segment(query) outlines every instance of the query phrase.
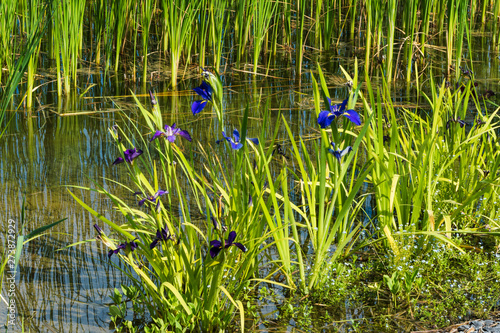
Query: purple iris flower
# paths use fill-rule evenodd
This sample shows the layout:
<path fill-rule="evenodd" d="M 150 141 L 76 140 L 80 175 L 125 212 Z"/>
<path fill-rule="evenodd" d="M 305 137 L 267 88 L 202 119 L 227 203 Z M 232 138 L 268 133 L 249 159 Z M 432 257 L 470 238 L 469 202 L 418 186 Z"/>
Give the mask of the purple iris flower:
<path fill-rule="evenodd" d="M 114 250 L 110 250 L 108 253 L 108 258 L 109 258 L 114 254 L 118 254 L 120 250 L 124 250 L 127 254 L 129 250 L 130 251 L 134 251 L 138 246 L 134 239 L 133 241 L 129 242 L 131 243 L 125 242 L 123 243 L 118 246 L 117 249 Z M 128 247 L 128 251 L 127 249 Z"/>
<path fill-rule="evenodd" d="M 335 118 L 343 115 L 347 118 L 353 123 L 359 126 L 361 122 L 359 114 L 353 110 L 346 110 L 347 100 L 346 98 L 341 104 L 332 105 L 330 98 L 327 98 L 330 107 L 330 111 L 321 111 L 318 116 L 318 124 L 322 127 L 320 128 L 325 128 L 330 125 Z"/>
<path fill-rule="evenodd" d="M 203 110 L 204 108 L 207 104 L 207 102 L 212 101 L 212 87 L 205 81 L 203 81 L 201 85 L 198 87 L 192 89 L 197 93 L 197 94 L 203 98 L 203 100 L 193 102 L 192 107 L 191 106 L 193 115 L 195 115 Z"/>
<path fill-rule="evenodd" d="M 341 162 L 341 158 L 348 153 L 352 151 L 352 147 L 350 146 L 349 146 L 342 150 L 338 150 L 328 149 L 328 151 L 334 155 L 337 159 L 340 164 Z M 335 143 L 333 142 L 331 142 L 332 148 L 335 148 Z"/>
<path fill-rule="evenodd" d="M 232 149 L 237 150 L 242 149 L 243 145 L 240 141 L 240 135 L 238 130 L 234 128 L 233 134 L 233 138 L 226 136 L 225 132 L 223 130 L 222 134 L 225 139 L 229 142 L 231 143 L 231 145 Z M 259 144 L 259 142 L 258 138 L 246 138 L 251 141 L 255 144 Z M 219 141 L 219 139 L 217 143 L 221 142 Z"/>
<path fill-rule="evenodd" d="M 188 140 L 188 141 L 192 141 L 192 139 L 188 132 L 179 128 L 177 128 L 175 122 L 172 126 L 166 125 L 164 126 L 165 130 L 165 132 L 158 130 L 153 136 L 150 141 L 151 142 L 156 139 L 160 137 L 166 137 L 168 141 L 172 143 L 176 140 L 176 136 L 180 136 Z"/>
<path fill-rule="evenodd" d="M 244 252 L 246 252 L 247 248 L 243 245 L 240 243 L 235 243 L 234 241 L 237 235 L 235 231 L 231 231 L 229 234 L 228 239 L 225 241 L 224 246 L 221 241 L 217 240 L 213 240 L 209 243 L 212 247 L 210 250 L 210 254 L 212 258 L 215 258 L 219 253 L 222 249 L 223 247 L 226 249 L 231 246 L 233 245 L 237 247 Z"/>
<path fill-rule="evenodd" d="M 139 206 L 143 206 L 146 201 L 146 200 L 151 203 L 156 204 L 156 208 L 158 212 L 160 208 L 160 202 L 159 197 L 163 195 L 168 193 L 168 191 L 160 190 L 159 190 L 152 196 L 146 197 L 139 201 Z M 138 195 L 144 194 L 141 192 L 136 192 L 133 194 Z"/>
<path fill-rule="evenodd" d="M 157 230 L 156 235 L 156 237 L 150 245 L 150 249 L 151 249 L 155 248 L 160 241 L 164 241 L 165 242 L 169 240 L 173 240 L 172 236 L 169 231 L 167 226 L 166 225 L 163 229 L 159 230 Z"/>
<path fill-rule="evenodd" d="M 119 157 L 114 161 L 112 165 L 114 165 L 122 163 L 126 161 L 127 162 L 131 164 L 132 164 L 133 160 L 142 154 L 143 152 L 142 150 L 134 148 L 130 149 L 127 149 L 124 153 L 124 158 L 120 157 Z"/>

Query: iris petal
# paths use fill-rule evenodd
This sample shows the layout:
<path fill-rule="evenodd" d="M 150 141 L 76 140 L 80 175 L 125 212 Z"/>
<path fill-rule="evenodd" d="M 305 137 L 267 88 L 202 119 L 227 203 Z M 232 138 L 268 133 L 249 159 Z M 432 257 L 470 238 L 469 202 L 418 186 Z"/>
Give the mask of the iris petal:
<path fill-rule="evenodd" d="M 338 150 L 328 149 L 329 152 L 332 153 L 339 163 L 341 163 L 341 158 L 353 150 L 351 146 L 349 146 L 342 150 Z M 335 143 L 333 142 L 331 142 L 331 144 L 333 148 L 335 147 Z"/>
<path fill-rule="evenodd" d="M 190 135 L 187 131 L 183 130 L 180 130 L 178 134 L 179 135 L 188 140 L 188 141 L 192 141 L 192 139 Z"/>
<path fill-rule="evenodd" d="M 124 159 L 121 157 L 119 157 L 113 162 L 112 166 L 113 165 L 119 164 L 124 162 Z"/>
<path fill-rule="evenodd" d="M 240 142 L 240 135 L 237 129 L 234 129 L 233 134 L 235 144 L 236 143 Z"/>
<path fill-rule="evenodd" d="M 211 101 L 212 99 L 212 90 L 211 86 L 204 81 L 203 81 L 201 85 L 199 87 L 193 88 L 194 91 L 205 100 Z"/>
<path fill-rule="evenodd" d="M 353 110 L 348 110 L 344 112 L 343 115 L 347 118 L 353 123 L 358 126 L 361 125 L 361 122 L 359 114 L 355 111 Z"/>
<path fill-rule="evenodd" d="M 211 246 L 216 247 L 221 247 L 222 245 L 222 243 L 218 240 L 212 240 L 210 243 Z"/>
<path fill-rule="evenodd" d="M 210 254 L 212 259 L 216 257 L 219 253 L 221 249 L 220 247 L 212 247 L 210 250 Z"/>
<path fill-rule="evenodd" d="M 231 245 L 232 245 L 235 239 L 237 234 L 236 233 L 235 231 L 231 231 L 228 236 L 227 243 L 225 245 L 226 248 Z"/>
<path fill-rule="evenodd" d="M 348 100 L 349 99 L 346 99 L 341 102 L 343 103 L 332 105 L 331 108 L 331 112 L 343 112 L 345 110 Z"/>
<path fill-rule="evenodd" d="M 163 190 L 159 190 L 155 193 L 154 197 L 155 199 L 158 198 L 158 197 L 168 193 L 168 191 Z"/>
<path fill-rule="evenodd" d="M 247 138 L 247 140 L 248 140 L 255 144 L 256 145 L 260 144 L 259 143 L 259 139 L 257 138 Z"/>
<path fill-rule="evenodd" d="M 352 147 L 350 146 L 347 147 L 343 150 L 340 152 L 340 157 L 342 157 L 346 155 L 348 153 L 352 151 Z"/>
<path fill-rule="evenodd" d="M 246 252 L 247 250 L 247 249 L 243 244 L 239 243 L 233 243 L 234 246 L 238 247 L 241 251 Z"/>
<path fill-rule="evenodd" d="M 156 139 L 162 136 L 162 135 L 166 135 L 165 134 L 163 131 L 157 130 L 153 136 L 150 140 L 150 142 L 151 142 Z"/>
<path fill-rule="evenodd" d="M 159 241 L 159 240 L 157 237 L 150 245 L 150 249 L 152 249 L 156 247 Z"/>
<path fill-rule="evenodd" d="M 243 144 L 241 143 L 236 143 L 231 141 L 231 143 L 232 149 L 237 150 L 241 149 L 243 146 Z"/>
<path fill-rule="evenodd" d="M 213 224 L 215 230 L 219 230 L 219 224 L 217 220 L 212 216 L 210 218 Z"/>
<path fill-rule="evenodd" d="M 325 128 L 329 126 L 335 117 L 336 116 L 328 111 L 321 111 L 318 116 L 318 124 L 319 124 L 321 128 Z"/>
<path fill-rule="evenodd" d="M 222 134 L 225 139 L 229 142 L 233 141 L 232 140 L 230 137 L 226 136 L 226 135 L 224 131 L 222 131 Z"/>
<path fill-rule="evenodd" d="M 193 102 L 192 106 L 191 107 L 193 115 L 195 115 L 203 110 L 204 108 L 207 104 L 207 100 L 200 100 L 202 101 L 197 101 Z"/>

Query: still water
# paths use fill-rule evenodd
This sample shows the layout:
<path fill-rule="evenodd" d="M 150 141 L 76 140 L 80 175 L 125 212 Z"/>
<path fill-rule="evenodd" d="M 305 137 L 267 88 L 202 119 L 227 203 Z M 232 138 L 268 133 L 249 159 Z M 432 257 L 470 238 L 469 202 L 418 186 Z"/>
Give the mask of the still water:
<path fill-rule="evenodd" d="M 156 92 L 166 125 L 176 123 L 191 134 L 194 139 L 192 143 L 182 142 L 183 148 L 196 154 L 199 143 L 212 145 L 221 137 L 215 116 L 205 111 L 195 117 L 191 114 L 190 104 L 197 98 L 191 89 L 201 83 L 201 76 L 196 68 L 190 68 L 176 91 L 168 90 L 168 82 L 161 79 L 135 84 L 114 76 L 105 80 L 99 71 L 89 71 L 79 77 L 80 93 L 95 83 L 83 96 L 70 96 L 59 99 L 49 73 L 39 81 L 42 87 L 37 90 L 37 102 L 32 110 L 20 109 L 15 115 L 0 143 L 0 248 L 3 252 L 8 219 L 13 219 L 20 229 L 22 218 L 22 207 L 24 199 L 24 234 L 44 225 L 66 218 L 63 222 L 43 236 L 29 243 L 23 250 L 16 279 L 17 330 L 23 322 L 26 330 L 45 332 L 110 332 L 109 293 L 127 280 L 111 263 L 120 266 L 116 256 L 109 260 L 103 244 L 94 242 L 95 233 L 92 225 L 98 221 L 78 205 L 68 192 L 68 188 L 95 210 L 104 214 L 112 221 L 120 217 L 113 212 L 112 204 L 106 197 L 77 187 L 95 187 L 94 182 L 115 194 L 126 193 L 111 180 L 126 181 L 126 175 L 122 168 L 110 165 L 119 154 L 109 133 L 109 128 L 115 124 L 143 126 L 131 93 L 137 94 L 144 105 L 150 106 L 147 90 L 152 89 Z M 250 107 L 249 137 L 258 136 L 264 108 L 269 105 L 273 122 L 278 121 L 279 113 L 283 114 L 295 133 L 312 140 L 319 133 L 312 101 L 311 70 L 314 75 L 314 62 L 319 61 L 325 74 L 332 99 L 343 100 L 348 94 L 339 64 L 349 71 L 353 70 L 352 49 L 346 46 L 340 53 L 323 54 L 320 58 L 311 56 L 300 79 L 295 77 L 292 60 L 283 54 L 275 62 L 268 76 L 253 76 L 240 69 L 225 67 L 221 69 L 225 90 L 224 107 L 228 119 L 226 132 L 238 126 L 245 106 Z M 482 91 L 490 89 L 498 93 L 500 72 L 498 56 L 490 50 L 485 39 L 478 38 L 477 50 L 473 55 L 475 75 Z M 415 86 L 394 87 L 394 103 L 402 105 L 415 106 L 418 101 Z M 438 83 L 443 80 L 445 54 L 437 51 L 432 53 L 432 67 Z M 262 304 L 262 315 L 276 316 L 276 304 Z M 342 318 L 363 317 L 362 309 L 347 309 Z M 0 315 L 2 325 L 7 312 L 2 302 Z M 67 245 L 89 239 L 90 241 L 65 249 Z M 22 97 L 16 94 L 13 105 L 17 105 Z M 286 146 L 284 130 L 279 137 Z M 423 77 L 421 81 L 424 88 L 429 78 Z M 286 330 L 294 323 L 287 323 L 281 329 Z"/>

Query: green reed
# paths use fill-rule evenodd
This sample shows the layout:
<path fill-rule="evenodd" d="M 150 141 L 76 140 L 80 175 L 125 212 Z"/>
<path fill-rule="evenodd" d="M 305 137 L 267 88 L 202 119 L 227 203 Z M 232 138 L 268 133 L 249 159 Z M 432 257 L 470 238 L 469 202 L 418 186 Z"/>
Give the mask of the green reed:
<path fill-rule="evenodd" d="M 6 68 L 8 72 L 12 71 L 14 64 L 13 54 L 15 44 L 11 35 L 12 33 L 14 36 L 15 29 L 16 11 L 16 7 L 17 1 L 10 0 L 0 2 L 0 48 L 3 50 L 0 53 L 0 68 Z M 0 84 L 2 81 L 2 76 L 3 70 L 0 70 Z"/>
<path fill-rule="evenodd" d="M 468 4 L 465 0 L 458 3 L 458 24 L 456 38 L 456 62 L 455 66 L 456 70 L 456 76 L 457 80 L 460 74 L 460 71 L 458 70 L 461 65 L 461 61 L 463 52 L 463 45 L 466 28 L 469 30 L 469 23 L 467 19 L 468 15 Z M 449 54 L 453 52 L 449 50 Z"/>
<path fill-rule="evenodd" d="M 320 17 L 316 17 L 316 32 L 317 30 L 316 39 L 321 38 L 319 42 L 319 48 L 328 51 L 332 44 L 334 30 L 336 22 L 335 19 L 335 15 L 334 11 L 335 7 L 333 1 L 325 1 L 323 19 L 320 25 Z M 320 30 L 319 26 L 321 26 L 323 34 L 322 36 L 317 34 Z"/>
<path fill-rule="evenodd" d="M 277 2 L 273 1 L 256 1 L 252 3 L 253 21 L 253 38 L 254 36 L 253 45 L 253 73 L 256 75 L 261 51 L 266 36 L 267 36 L 271 21 L 271 19 L 275 13 L 277 6 Z"/>
<path fill-rule="evenodd" d="M 297 143 L 289 127 L 285 121 L 285 126 L 292 145 L 292 154 L 298 169 L 294 176 L 300 195 L 300 204 L 294 204 L 284 195 L 284 209 L 292 223 L 292 232 L 297 254 L 300 276 L 299 284 L 304 292 L 317 288 L 325 283 L 326 275 L 322 273 L 340 258 L 349 254 L 362 226 L 356 217 L 360 211 L 362 201 L 358 193 L 366 178 L 374 166 L 370 159 L 358 166 L 356 162 L 359 158 L 357 153 L 364 137 L 369 127 L 369 121 L 364 124 L 358 133 L 354 134 L 345 120 L 343 128 L 337 126 L 336 122 L 332 123 L 331 130 L 321 130 L 320 144 L 313 146 L 313 153 L 309 154 L 302 138 Z M 320 70 L 321 92 L 315 79 L 313 79 L 313 88 L 316 114 L 319 114 L 321 101 L 328 97 L 328 91 L 321 71 Z M 335 142 L 337 147 L 345 147 L 352 143 L 352 152 L 343 158 L 340 163 L 328 151 L 331 142 Z M 299 232 L 299 228 L 310 237 L 313 253 L 312 258 L 307 258 L 307 253 L 301 254 Z M 347 108 L 353 108 L 356 102 L 357 92 L 351 92 Z M 300 224 L 294 219 L 294 214 L 300 217 Z M 306 266 L 310 266 L 310 272 L 306 273 Z M 357 74 L 353 85 L 357 86 Z M 330 252 L 334 244 L 336 250 Z"/>
<path fill-rule="evenodd" d="M 498 217 L 496 211 L 492 213 L 491 208 L 496 197 L 496 185 L 499 180 L 496 175 L 488 177 L 490 170 L 497 170 L 499 158 L 497 153 L 492 150 L 495 135 L 494 131 L 498 125 L 491 126 L 497 119 L 496 112 L 484 120 L 485 124 L 481 126 L 475 125 L 468 133 L 458 120 L 458 116 L 464 119 L 467 108 L 469 92 L 463 97 L 459 91 L 453 94 L 446 89 L 444 83 L 438 90 L 431 81 L 432 93 L 429 97 L 424 94 L 433 112 L 429 115 L 419 115 L 412 111 L 403 110 L 403 120 L 398 119 L 396 111 L 392 105 L 389 90 L 385 84 L 376 96 L 368 83 L 368 100 L 361 95 L 365 108 L 365 115 L 370 114 L 372 107 L 376 114 L 366 137 L 367 157 L 376 161 L 370 179 L 373 184 L 377 212 L 375 230 L 384 235 L 387 245 L 397 257 L 400 251 L 395 238 L 404 233 L 422 236 L 419 241 L 419 252 L 428 250 L 429 235 L 456 247 L 458 246 L 451 237 L 452 230 L 458 233 L 475 230 L 485 220 L 497 226 Z"/>
<path fill-rule="evenodd" d="M 5 127 L 3 127 L 8 105 L 12 102 L 12 98 L 23 78 L 24 74 L 28 69 L 31 59 L 39 52 L 41 40 L 47 29 L 48 24 L 50 20 L 50 15 L 47 16 L 38 16 L 37 21 L 33 22 L 33 29 L 30 34 L 27 35 L 26 43 L 18 46 L 14 41 L 12 51 L 18 51 L 20 55 L 17 61 L 13 62 L 13 68 L 8 73 L 6 83 L 2 88 L 0 98 L 0 129 L 1 127 L 0 139 L 6 131 L 8 123 Z M 51 7 L 51 1 L 48 1 L 43 4 L 42 12 L 44 12 Z M 14 112 L 8 121 L 9 122 L 14 118 L 15 114 Z"/>
<path fill-rule="evenodd" d="M 422 27 L 421 31 L 422 33 L 419 38 L 421 42 L 421 51 L 424 56 L 425 54 L 425 44 L 428 40 L 429 30 L 431 19 L 431 12 L 434 7 L 434 0 L 423 0 L 424 1 L 420 2 L 421 5 L 420 10 L 422 18 Z"/>
<path fill-rule="evenodd" d="M 30 0 L 23 1 L 24 11 L 28 15 L 23 19 L 24 32 L 29 35 L 33 34 L 40 28 L 36 25 L 44 24 L 41 19 L 45 13 L 41 12 L 44 8 L 42 2 Z M 31 55 L 28 63 L 27 74 L 27 83 L 26 87 L 27 91 L 26 102 L 26 107 L 31 108 L 33 104 L 33 98 L 34 82 L 37 69 L 38 65 L 38 61 L 40 50 L 40 43 Z"/>
<path fill-rule="evenodd" d="M 296 34 L 295 43 L 295 48 L 296 74 L 299 78 L 302 72 L 302 67 L 304 48 L 305 41 L 304 37 L 305 15 L 307 9 L 306 6 L 306 0 L 296 0 L 296 29 L 295 36 Z"/>
<path fill-rule="evenodd" d="M 62 86 L 64 82 L 64 93 L 69 94 L 71 90 L 71 86 L 76 87 L 77 78 L 78 58 L 80 54 L 83 22 L 83 18 L 85 7 L 85 0 L 72 1 L 65 0 L 54 4 L 54 17 L 52 29 L 54 33 L 53 38 L 53 44 L 56 58 L 58 95 L 62 95 L 63 91 Z"/>
<path fill-rule="evenodd" d="M 413 67 L 414 52 L 415 52 L 414 48 L 415 34 L 416 33 L 415 28 L 417 20 L 418 1 L 414 0 L 411 0 L 405 8 L 404 17 L 404 28 L 406 39 L 404 49 L 405 57 L 407 65 L 406 77 L 406 81 L 409 82 L 411 81 L 411 74 L 415 67 Z M 387 59 L 389 64 L 392 60 Z M 415 73 L 416 77 L 418 77 L 418 73 Z"/>
<path fill-rule="evenodd" d="M 214 55 L 213 67 L 219 69 L 224 47 L 234 46 L 237 66 L 246 54 L 252 54 L 253 73 L 259 66 L 271 64 L 266 57 L 259 57 L 271 47 L 271 53 L 276 55 L 280 42 L 288 52 L 294 43 L 297 74 L 301 73 L 304 51 L 308 47 L 321 50 L 328 50 L 342 41 L 349 23 L 351 40 L 355 38 L 358 27 L 363 27 L 365 39 L 357 41 L 364 46 L 365 69 L 371 68 L 374 56 L 379 60 L 387 56 L 383 66 L 388 82 L 393 81 L 401 70 L 393 71 L 401 63 L 394 59 L 394 46 L 401 42 L 404 46 L 405 57 L 398 57 L 407 64 L 406 79 L 409 80 L 416 64 L 413 55 L 419 53 L 425 56 L 425 44 L 430 44 L 429 36 L 431 23 L 436 27 L 438 38 L 431 42 L 439 46 L 446 37 L 448 66 L 460 65 L 463 40 L 475 17 L 481 15 L 481 21 L 486 22 L 490 11 L 493 17 L 497 17 L 500 10 L 500 1 L 484 1 L 478 5 L 463 0 L 435 1 L 431 0 L 406 2 L 394 0 L 308 2 L 304 0 L 260 2 L 247 0 L 234 3 L 216 0 L 205 0 L 173 2 L 169 0 L 156 1 L 149 0 L 139 5 L 131 0 L 107 3 L 101 0 L 92 1 L 81 0 L 72 2 L 64 1 L 54 5 L 53 10 L 55 14 L 50 31 L 45 38 L 48 42 L 50 56 L 57 59 L 58 93 L 68 93 L 75 84 L 77 69 L 82 47 L 84 30 L 89 29 L 92 42 L 90 61 L 101 64 L 103 50 L 106 58 L 104 69 L 106 75 L 110 66 L 116 71 L 127 70 L 127 66 L 120 66 L 121 55 L 134 51 L 132 77 L 136 67 L 136 56 L 139 34 L 142 44 L 143 80 L 147 79 L 148 53 L 154 52 L 153 41 L 161 41 L 160 48 L 170 61 L 172 86 L 176 86 L 181 58 L 188 64 L 197 56 L 201 66 L 205 66 L 207 45 L 212 48 Z M 18 38 L 22 32 L 12 23 L 16 16 L 13 1 L 2 2 L 2 33 L 1 42 L 6 52 L 2 53 L 0 61 L 8 70 L 12 69 L 14 54 L 8 46 L 13 37 Z M 20 18 L 28 18 L 31 10 L 25 1 L 18 11 Z M 159 28 L 154 39 L 150 28 L 152 25 Z M 498 33 L 493 33 L 493 44 L 498 47 Z M 403 30 L 405 35 L 400 42 L 396 30 Z M 31 65 L 30 77 L 35 77 L 37 70 Z M 457 64 L 452 64 L 453 52 L 457 52 Z M 83 14 L 87 19 L 89 25 L 83 26 Z M 493 20 L 493 31 L 497 30 L 497 20 Z M 403 13 L 403 19 L 398 19 L 395 13 Z M 227 24 L 234 20 L 233 29 Z"/>
<path fill-rule="evenodd" d="M 140 5 L 141 15 L 141 26 L 142 30 L 141 34 L 142 40 L 142 57 L 143 73 L 142 75 L 144 83 L 146 80 L 148 64 L 148 47 L 150 39 L 150 29 L 153 18 L 153 14 L 156 10 L 156 0 L 146 0 Z"/>
<path fill-rule="evenodd" d="M 95 36 L 96 41 L 94 54 L 94 60 L 97 65 L 101 65 L 101 53 L 102 43 L 104 32 L 106 28 L 106 20 L 107 8 L 105 0 L 97 0 L 93 2 L 92 13 L 92 20 L 94 28 L 91 32 L 92 36 Z"/>
<path fill-rule="evenodd" d="M 136 288 L 144 293 L 140 300 L 131 300 L 147 308 L 156 323 L 160 318 L 170 329 L 180 326 L 193 330 L 208 331 L 229 326 L 238 310 L 242 332 L 244 328 L 244 310 L 242 300 L 253 276 L 258 273 L 260 252 L 264 250 L 263 243 L 277 229 L 269 230 L 267 225 L 279 217 L 279 205 L 275 204 L 276 211 L 271 213 L 269 200 L 276 196 L 272 194 L 266 200 L 262 189 L 265 179 L 272 179 L 268 169 L 263 175 L 259 170 L 267 169 L 272 155 L 270 149 L 257 151 L 255 146 L 249 142 L 241 150 L 228 152 L 228 156 L 219 156 L 222 149 L 199 143 L 198 148 L 204 161 L 201 171 L 189 155 L 185 155 L 186 147 L 195 143 L 180 142 L 180 136 L 174 144 L 162 138 L 149 143 L 136 125 L 129 128 L 110 130 L 121 153 L 131 146 L 141 147 L 144 153 L 132 163 L 120 165 L 128 172 L 130 183 L 120 185 L 131 193 L 140 190 L 140 198 L 151 195 L 160 189 L 169 191 L 158 201 L 160 209 L 156 209 L 156 203 L 147 202 L 142 209 L 127 203 L 120 198 L 98 187 L 95 191 L 109 197 L 118 211 L 122 213 L 125 223 L 119 225 L 105 218 L 71 193 L 80 204 L 98 219 L 108 225 L 120 239 L 129 242 L 137 238 L 138 249 L 132 250 L 130 245 L 117 254 L 126 265 L 123 272 L 131 277 Z M 249 250 L 244 253 L 237 248 L 223 249 L 213 259 L 209 253 L 210 241 L 226 239 L 230 230 L 237 233 L 236 242 L 241 242 Z M 163 127 L 161 111 L 156 104 L 150 112 L 136 99 L 138 107 L 143 115 L 150 134 Z M 156 230 L 166 229 L 173 240 L 161 241 L 161 247 L 150 249 Z M 98 238 L 111 250 L 116 250 L 118 242 L 99 230 Z M 248 108 L 241 123 L 242 142 L 245 142 L 248 114 Z M 196 221 L 191 218 L 196 210 L 205 216 L 202 221 Z M 259 167 L 255 168 L 249 156 L 253 151 Z M 127 136 L 128 131 L 137 134 L 135 140 Z M 261 278 L 256 278 L 255 282 L 274 282 Z M 130 276 L 130 272 L 135 272 L 135 277 Z M 261 135 L 266 135 L 263 128 Z"/>
<path fill-rule="evenodd" d="M 253 10 L 254 6 L 251 0 L 245 0 L 241 1 L 238 1 L 236 5 L 235 22 L 235 34 L 237 37 L 236 41 L 238 49 L 237 54 L 237 65 L 239 66 L 242 56 L 245 54 L 252 25 L 252 18 Z"/>
<path fill-rule="evenodd" d="M 212 46 L 212 51 L 214 59 L 213 62 L 215 70 L 219 72 L 220 64 L 222 59 L 222 55 L 224 42 L 224 37 L 228 28 L 229 24 L 228 25 L 229 20 L 227 16 L 226 9 L 227 2 L 223 0 L 219 0 L 215 1 L 211 1 L 209 11 L 209 18 L 210 38 Z"/>
<path fill-rule="evenodd" d="M 394 48 L 395 28 L 396 12 L 398 0 L 388 0 L 387 7 L 388 29 L 387 42 L 386 73 L 385 73 L 390 83 L 392 80 L 393 66 Z M 407 5 L 408 8 L 408 2 Z"/>
<path fill-rule="evenodd" d="M 310 16 L 312 20 L 314 29 L 314 45 L 320 50 L 322 49 L 321 34 L 321 22 L 320 17 L 321 19 L 322 8 L 323 2 L 321 1 L 317 1 L 314 7 L 312 3 L 311 6 L 311 16 Z"/>
<path fill-rule="evenodd" d="M 500 38 L 498 31 L 498 19 L 497 19 L 500 15 L 500 1 L 495 1 L 493 11 L 493 27 L 492 31 L 494 32 L 493 35 L 493 44 L 497 52 L 500 50 L 500 43 L 498 42 L 499 36 Z"/>
<path fill-rule="evenodd" d="M 172 1 L 162 0 L 161 4 L 163 12 L 162 22 L 164 31 L 163 32 L 164 37 L 163 50 L 165 53 L 169 51 L 171 70 L 171 84 L 174 88 L 177 84 L 177 77 L 181 54 L 189 49 L 193 43 L 194 36 L 193 32 L 193 25 L 199 13 L 201 1 L 190 1 L 184 0 L 173 3 Z"/>
<path fill-rule="evenodd" d="M 365 72 L 368 73 L 370 68 L 371 55 L 372 39 L 372 30 L 374 26 L 373 16 L 372 9 L 372 1 L 367 1 L 365 4 L 366 15 L 365 26 L 365 64 L 364 69 L 365 67 Z"/>
<path fill-rule="evenodd" d="M 13 312 L 8 311 L 14 316 L 7 316 L 15 323 L 15 312 L 16 308 L 15 301 L 11 303 L 11 301 L 15 295 L 14 289 L 10 288 L 10 292 L 6 294 L 6 298 L 2 296 L 2 291 L 4 284 L 4 279 L 7 286 L 15 282 L 16 273 L 21 256 L 23 248 L 26 244 L 38 238 L 49 234 L 47 231 L 53 227 L 66 220 L 67 218 L 62 219 L 38 228 L 28 233 L 25 232 L 25 226 L 27 221 L 26 214 L 26 204 L 25 199 L 23 199 L 19 220 L 20 225 L 11 224 L 9 219 L 9 224 L 6 223 L 5 238 L 5 242 L 3 246 L 4 251 L 1 255 L 0 260 L 0 301 L 5 303 L 7 308 Z M 6 279 L 3 278 L 5 274 Z"/>
<path fill-rule="evenodd" d="M 203 0 L 200 6 L 200 14 L 196 20 L 196 27 L 197 37 L 194 41 L 193 47 L 195 48 L 198 53 L 198 65 L 202 67 L 206 67 L 206 55 L 209 26 L 211 18 L 208 12 L 207 5 L 208 7 L 209 0 Z"/>
<path fill-rule="evenodd" d="M 357 9 L 358 1 L 356 0 L 351 0 L 350 5 L 351 20 L 350 24 L 350 38 L 353 39 L 354 39 L 355 30 Z"/>

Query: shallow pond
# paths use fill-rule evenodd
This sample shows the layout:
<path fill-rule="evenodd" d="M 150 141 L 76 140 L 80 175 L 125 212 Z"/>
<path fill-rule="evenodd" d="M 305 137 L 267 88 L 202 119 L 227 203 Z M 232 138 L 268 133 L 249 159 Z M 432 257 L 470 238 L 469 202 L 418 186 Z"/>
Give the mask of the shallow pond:
<path fill-rule="evenodd" d="M 135 84 L 114 76 L 106 80 L 98 69 L 91 67 L 86 72 L 84 64 L 79 78 L 80 92 L 95 83 L 83 96 L 58 99 L 52 79 L 53 69 L 48 61 L 43 62 L 39 84 L 44 84 L 37 90 L 35 108 L 17 112 L 0 143 L 0 208 L 2 220 L 13 219 L 19 226 L 22 218 L 21 207 L 25 199 L 25 230 L 29 231 L 63 218 L 68 218 L 45 236 L 31 242 L 23 250 L 16 282 L 18 314 L 27 330 L 46 332 L 94 332 L 111 330 L 108 309 L 110 292 L 125 281 L 120 271 L 112 266 L 101 243 L 89 242 L 63 250 L 69 244 L 94 238 L 94 218 L 75 202 L 68 192 L 68 187 L 88 204 L 111 220 L 116 218 L 111 202 L 105 197 L 75 187 L 92 187 L 94 181 L 113 193 L 124 193 L 112 180 L 125 180 L 126 175 L 120 168 L 110 165 L 119 154 L 109 133 L 110 127 L 117 123 L 124 125 L 123 113 L 142 126 L 130 91 L 136 93 L 144 105 L 149 105 L 148 89 L 155 90 L 167 125 L 175 122 L 197 138 L 192 144 L 182 143 L 184 149 L 197 152 L 197 143 L 214 145 L 220 132 L 214 114 L 203 113 L 193 118 L 189 107 L 196 97 L 191 89 L 199 84 L 201 79 L 197 68 L 190 68 L 176 91 L 168 91 L 168 83 L 161 76 L 143 84 Z M 313 105 L 311 73 L 315 73 L 314 63 L 318 60 L 325 74 L 332 98 L 340 101 L 348 95 L 339 65 L 352 72 L 354 47 L 346 43 L 339 51 L 319 56 L 308 53 L 304 74 L 299 78 L 295 77 L 291 58 L 284 52 L 275 61 L 268 75 L 253 76 L 240 69 L 228 66 L 221 68 L 225 90 L 224 104 L 226 114 L 230 115 L 227 127 L 237 126 L 246 105 L 250 107 L 249 137 L 258 133 L 265 105 L 269 103 L 273 122 L 277 121 L 280 112 L 291 125 L 293 132 L 313 141 L 319 134 Z M 478 35 L 471 47 L 476 79 L 482 90 L 500 91 L 500 71 L 498 55 L 491 51 L 489 36 Z M 425 105 L 424 97 L 417 97 L 415 85 L 394 87 L 394 104 L 415 108 L 418 102 Z M 439 84 L 444 80 L 445 54 L 438 49 L 432 52 L 427 65 L 432 67 L 436 80 Z M 353 308 L 347 305 L 347 311 L 338 315 L 338 321 L 366 316 L 362 308 Z M 278 311 L 275 304 L 261 301 L 261 316 L 272 319 Z M 257 326 L 261 330 L 289 330 L 296 324 L 292 322 Z M 421 77 L 423 91 L 428 89 L 429 77 Z M 5 318 L 6 310 L 1 306 L 0 317 Z M 286 147 L 286 136 L 283 131 L 280 137 Z M 20 101 L 20 95 L 15 95 L 14 106 Z M 162 67 L 151 60 L 152 65 L 161 71 Z M 120 265 L 118 258 L 112 257 L 112 263 Z M 469 120 L 474 119 L 474 112 L 471 108 Z M 2 236 L 5 237 L 6 227 L 4 223 Z M 325 324 L 325 332 L 333 328 Z"/>

